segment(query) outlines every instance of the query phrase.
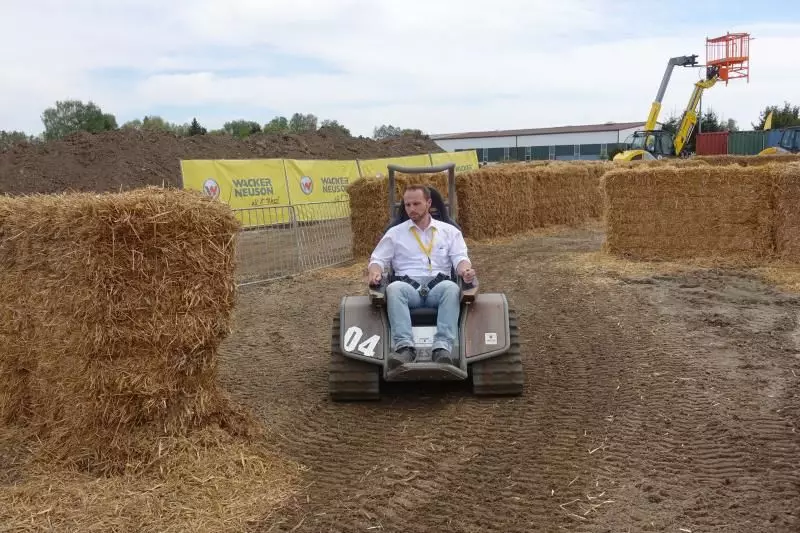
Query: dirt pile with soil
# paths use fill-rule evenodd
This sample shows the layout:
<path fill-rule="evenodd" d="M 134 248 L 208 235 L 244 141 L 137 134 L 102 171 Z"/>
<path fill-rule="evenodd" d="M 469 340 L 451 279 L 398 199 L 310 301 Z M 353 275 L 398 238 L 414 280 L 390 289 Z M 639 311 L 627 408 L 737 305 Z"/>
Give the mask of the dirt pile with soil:
<path fill-rule="evenodd" d="M 62 140 L 39 144 L 21 144 L 0 154 L 0 194 L 54 193 L 68 190 L 101 192 L 127 190 L 151 185 L 180 186 L 180 159 L 296 158 L 301 159 L 366 159 L 443 152 L 431 139 L 409 136 L 378 141 L 362 137 L 349 137 L 337 132 L 324 130 L 304 135 L 259 134 L 243 139 L 220 135 L 205 135 L 182 138 L 170 133 L 151 131 L 119 130 L 100 134 L 76 133 Z"/>

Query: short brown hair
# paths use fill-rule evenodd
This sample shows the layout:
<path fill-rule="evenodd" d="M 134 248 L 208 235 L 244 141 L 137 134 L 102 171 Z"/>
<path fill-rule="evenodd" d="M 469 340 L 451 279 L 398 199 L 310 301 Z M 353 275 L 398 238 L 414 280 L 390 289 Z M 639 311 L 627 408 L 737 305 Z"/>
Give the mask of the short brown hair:
<path fill-rule="evenodd" d="M 430 189 L 427 186 L 415 184 L 413 184 L 405 187 L 403 194 L 404 196 L 406 192 L 413 190 L 421 190 L 423 193 L 425 199 L 427 200 L 431 199 Z"/>

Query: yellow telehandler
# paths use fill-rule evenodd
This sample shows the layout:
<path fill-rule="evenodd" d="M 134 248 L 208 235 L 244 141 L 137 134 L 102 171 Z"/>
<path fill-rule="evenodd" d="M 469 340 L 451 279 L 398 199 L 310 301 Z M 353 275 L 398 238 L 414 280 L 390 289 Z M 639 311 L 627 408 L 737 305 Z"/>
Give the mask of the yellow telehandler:
<path fill-rule="evenodd" d="M 706 78 L 696 82 L 689 101 L 683 113 L 679 127 L 676 135 L 664 130 L 656 129 L 658 114 L 663 96 L 673 65 L 673 60 L 681 58 L 672 58 L 656 99 L 653 104 L 644 130 L 637 131 L 626 139 L 625 143 L 629 148 L 613 157 L 615 161 L 629 161 L 647 159 L 661 159 L 665 157 L 685 156 L 684 149 L 688 140 L 692 134 L 698 120 L 698 108 L 703 91 L 714 86 L 720 78 L 720 69 L 716 66 L 707 66 L 706 71 Z M 687 56 L 694 60 L 683 64 L 677 63 L 683 66 L 696 66 L 696 56 Z"/>

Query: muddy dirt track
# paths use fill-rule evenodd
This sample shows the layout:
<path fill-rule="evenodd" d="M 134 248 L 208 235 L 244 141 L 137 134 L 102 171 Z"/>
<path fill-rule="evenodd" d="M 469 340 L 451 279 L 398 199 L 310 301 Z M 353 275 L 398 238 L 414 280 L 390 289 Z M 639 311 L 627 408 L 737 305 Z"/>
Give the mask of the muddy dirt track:
<path fill-rule="evenodd" d="M 223 344 L 223 380 L 234 396 L 254 408 L 270 426 L 269 444 L 307 467 L 302 491 L 290 506 L 261 524 L 260 531 L 344 532 L 373 531 L 531 532 L 536 531 L 615 532 L 800 532 L 800 297 L 780 293 L 752 276 L 712 270 L 685 275 L 628 276 L 592 273 L 576 267 L 573 258 L 598 250 L 603 235 L 590 229 L 543 237 L 528 237 L 509 244 L 473 246 L 472 253 L 485 291 L 504 291 L 518 311 L 527 383 L 524 396 L 512 399 L 478 399 L 458 387 L 397 387 L 379 403 L 333 405 L 326 396 L 331 321 L 341 296 L 364 291 L 354 269 L 322 272 L 298 279 L 243 289 L 233 335 Z"/>

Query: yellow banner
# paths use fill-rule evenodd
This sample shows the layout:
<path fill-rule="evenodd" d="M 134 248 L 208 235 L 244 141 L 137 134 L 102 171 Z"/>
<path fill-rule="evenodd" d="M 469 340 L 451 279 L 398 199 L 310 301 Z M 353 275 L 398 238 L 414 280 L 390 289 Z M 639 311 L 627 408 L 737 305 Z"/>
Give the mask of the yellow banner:
<path fill-rule="evenodd" d="M 350 198 L 347 193 L 348 185 L 359 178 L 358 168 L 355 160 L 338 161 L 334 160 L 290 160 L 285 160 L 286 175 L 288 179 L 292 204 L 298 204 L 316 202 L 325 202 L 346 201 Z"/>
<path fill-rule="evenodd" d="M 240 209 L 285 206 L 289 206 L 289 195 L 286 185 L 283 159 L 264 159 L 262 160 L 182 160 L 183 188 L 197 191 L 228 204 L 233 209 Z M 256 211 L 249 213 L 245 211 L 236 214 L 245 226 L 267 225 L 290 222 L 289 209 L 276 209 L 274 213 L 270 213 L 269 221 L 259 221 L 255 215 Z"/>
<path fill-rule="evenodd" d="M 303 221 L 336 219 L 350 216 L 349 204 L 348 185 L 359 178 L 358 168 L 355 160 L 285 160 L 286 175 L 289 185 L 290 196 L 293 206 L 304 206 L 295 210 L 297 220 Z"/>
<path fill-rule="evenodd" d="M 449 163 L 451 162 L 456 164 L 455 169 L 456 173 L 470 171 L 479 169 L 479 165 L 476 150 L 468 150 L 470 151 L 434 153 L 431 154 L 432 165 L 437 165 Z"/>
<path fill-rule="evenodd" d="M 389 158 L 362 160 L 358 160 L 361 177 L 388 177 L 388 164 L 393 164 L 410 167 L 426 167 L 431 166 L 431 159 L 428 153 L 423 155 L 419 155 Z"/>

